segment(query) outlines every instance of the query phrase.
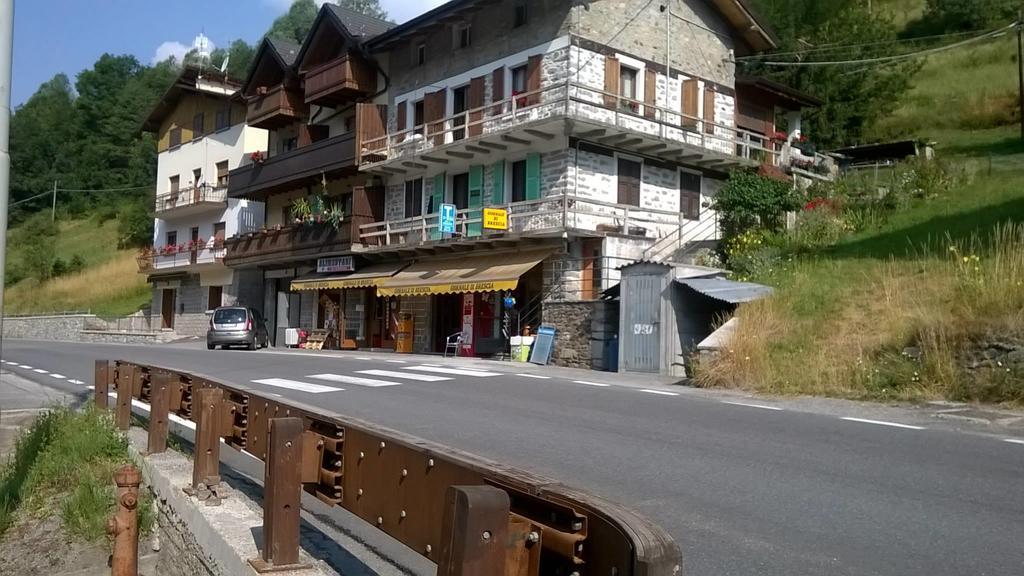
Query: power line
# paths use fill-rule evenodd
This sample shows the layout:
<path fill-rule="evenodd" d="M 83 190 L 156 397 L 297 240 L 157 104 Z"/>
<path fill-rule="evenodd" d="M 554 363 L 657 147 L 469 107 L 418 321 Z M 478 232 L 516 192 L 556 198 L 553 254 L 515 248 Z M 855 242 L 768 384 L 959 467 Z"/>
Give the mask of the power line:
<path fill-rule="evenodd" d="M 772 58 L 782 56 L 800 56 L 808 54 L 846 50 L 850 49 L 883 46 L 887 45 L 916 43 L 921 41 L 965 36 L 989 32 L 988 30 L 972 30 L 974 31 L 959 32 L 940 34 L 910 38 L 852 44 L 842 44 L 836 43 L 819 45 L 811 48 L 786 52 L 777 52 L 736 57 L 736 61 L 755 61 L 759 59 Z"/>
<path fill-rule="evenodd" d="M 853 60 L 831 61 L 795 62 L 787 61 L 773 61 L 761 62 L 761 65 L 785 67 L 803 67 L 836 66 L 881 63 L 911 59 L 961 47 L 998 36 L 1018 26 L 1018 21 L 1006 27 L 998 29 L 982 35 L 949 45 L 919 51 L 906 54 Z"/>
<path fill-rule="evenodd" d="M 646 10 L 656 1 L 654 0 L 650 0 L 642 7 L 628 20 L 623 24 L 615 34 L 604 43 L 607 45 L 611 45 L 614 40 L 625 31 L 626 28 L 631 24 Z M 569 74 L 570 77 L 589 65 L 598 54 L 594 54 L 589 57 L 587 61 L 576 67 L 576 70 Z"/>
<path fill-rule="evenodd" d="M 31 197 L 14 202 L 9 204 L 10 208 L 11 207 L 43 197 L 52 195 L 52 191 L 48 191 L 41 193 Z"/>
<path fill-rule="evenodd" d="M 77 193 L 100 192 L 117 192 L 139 190 L 152 188 L 154 185 L 147 185 L 143 186 L 129 187 L 120 188 L 98 189 L 79 189 L 57 188 L 57 192 L 73 192 Z"/>

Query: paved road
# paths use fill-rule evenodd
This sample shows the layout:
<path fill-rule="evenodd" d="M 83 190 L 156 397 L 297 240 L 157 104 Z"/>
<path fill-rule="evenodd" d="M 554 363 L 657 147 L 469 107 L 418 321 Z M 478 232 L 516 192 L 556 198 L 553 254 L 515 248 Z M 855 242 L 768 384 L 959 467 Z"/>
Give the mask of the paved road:
<path fill-rule="evenodd" d="M 194 346 L 147 347 L 6 341 L 3 367 L 38 380 L 91 383 L 94 358 L 123 358 L 199 372 L 368 420 L 544 474 L 632 506 L 667 528 L 683 548 L 686 574 L 697 576 L 744 575 L 1024 575 L 1024 443 L 992 434 L 963 433 L 925 417 L 900 421 L 883 420 L 862 407 L 845 415 L 791 410 L 786 402 L 739 400 L 735 397 L 693 392 L 606 374 L 494 364 L 457 362 L 352 353 L 337 358 L 287 352 L 209 352 Z"/>

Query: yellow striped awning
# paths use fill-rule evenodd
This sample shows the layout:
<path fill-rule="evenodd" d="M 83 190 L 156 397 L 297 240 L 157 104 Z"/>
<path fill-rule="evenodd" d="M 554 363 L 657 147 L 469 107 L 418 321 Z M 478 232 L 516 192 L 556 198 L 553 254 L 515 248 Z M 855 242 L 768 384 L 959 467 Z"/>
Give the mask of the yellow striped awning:
<path fill-rule="evenodd" d="M 404 268 L 408 263 L 398 262 L 394 263 L 373 265 L 361 270 L 346 274 L 327 276 L 313 276 L 296 279 L 292 281 L 290 287 L 291 291 L 301 291 L 308 290 L 361 288 L 375 286 Z"/>
<path fill-rule="evenodd" d="M 472 256 L 465 256 L 457 259 L 429 260 L 419 262 L 377 284 L 377 293 L 381 296 L 405 296 L 513 290 L 518 286 L 519 277 L 550 256 L 551 250 Z"/>

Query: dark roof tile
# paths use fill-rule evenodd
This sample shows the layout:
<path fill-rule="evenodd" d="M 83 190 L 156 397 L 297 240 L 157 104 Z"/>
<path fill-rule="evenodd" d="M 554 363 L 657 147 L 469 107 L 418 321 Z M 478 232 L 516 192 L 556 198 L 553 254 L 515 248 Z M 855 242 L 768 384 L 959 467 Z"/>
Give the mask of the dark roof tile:
<path fill-rule="evenodd" d="M 353 36 L 365 40 L 384 33 L 397 25 L 387 21 L 363 14 L 355 10 L 331 3 L 326 4 L 338 19 Z"/>
<path fill-rule="evenodd" d="M 292 66 L 300 50 L 300 45 L 288 40 L 279 38 L 268 37 L 267 39 L 270 45 L 277 53 L 286 66 Z"/>

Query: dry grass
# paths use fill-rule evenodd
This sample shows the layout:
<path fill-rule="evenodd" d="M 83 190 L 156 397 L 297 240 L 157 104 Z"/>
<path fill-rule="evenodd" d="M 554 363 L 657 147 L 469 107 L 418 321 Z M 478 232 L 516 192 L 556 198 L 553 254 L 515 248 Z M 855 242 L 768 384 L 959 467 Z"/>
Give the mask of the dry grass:
<path fill-rule="evenodd" d="M 1024 402 L 1024 380 L 1004 367 L 970 371 L 963 368 L 974 351 L 995 339 L 1021 340 L 1024 323 L 1024 224 L 1005 224 L 994 227 L 988 235 L 921 250 L 915 258 L 882 262 L 852 260 L 804 262 L 792 271 L 790 281 L 775 297 L 741 307 L 737 314 L 740 324 L 731 348 L 701 367 L 698 380 L 701 385 L 747 388 L 769 393 L 826 395 L 855 398 L 918 399 L 932 398 Z M 921 361 L 903 356 L 904 347 L 920 348 Z"/>
<path fill-rule="evenodd" d="M 113 259 L 79 273 L 60 277 L 46 282 L 40 282 L 31 279 L 20 282 L 8 290 L 6 296 L 8 313 L 44 313 L 69 310 L 80 311 L 90 310 L 99 314 L 120 315 L 134 312 L 150 299 L 150 291 L 144 275 L 139 274 L 134 251 L 120 251 Z"/>

